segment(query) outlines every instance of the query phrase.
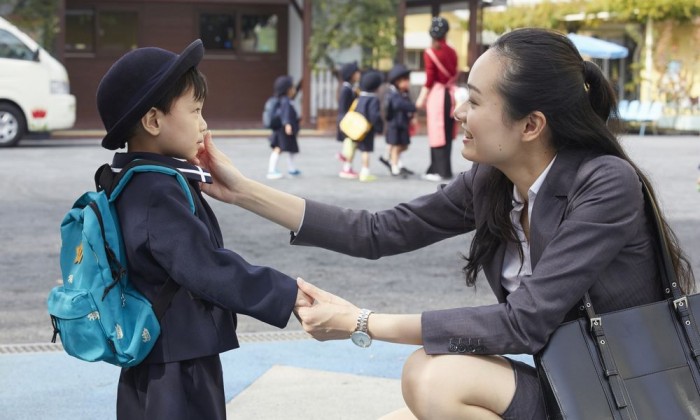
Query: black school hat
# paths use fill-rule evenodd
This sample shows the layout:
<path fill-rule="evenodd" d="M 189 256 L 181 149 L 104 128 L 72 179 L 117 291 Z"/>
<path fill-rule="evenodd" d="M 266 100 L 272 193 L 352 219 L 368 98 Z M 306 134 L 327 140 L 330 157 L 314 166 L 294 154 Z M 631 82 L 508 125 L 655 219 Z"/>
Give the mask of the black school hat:
<path fill-rule="evenodd" d="M 398 78 L 406 77 L 410 74 L 410 70 L 406 66 L 402 64 L 396 64 L 391 69 L 388 74 L 388 81 L 393 84 Z"/>
<path fill-rule="evenodd" d="M 202 42 L 198 39 L 192 43 L 179 55 L 163 49 L 154 47 L 138 48 L 127 53 L 114 63 L 101 80 L 97 90 L 97 105 L 100 116 L 107 132 L 102 141 L 102 147 L 113 150 L 124 147 L 128 132 L 150 108 L 154 106 L 175 84 L 179 78 L 191 68 L 197 66 L 203 57 L 204 49 Z"/>
<path fill-rule="evenodd" d="M 360 90 L 367 92 L 375 92 L 379 88 L 383 81 L 383 75 L 378 71 L 374 70 L 370 70 L 362 74 L 360 81 Z"/>
<path fill-rule="evenodd" d="M 274 96 L 283 96 L 287 95 L 288 90 L 293 86 L 293 79 L 289 76 L 279 76 L 275 81 L 273 86 Z"/>
<path fill-rule="evenodd" d="M 352 63 L 347 63 L 342 66 L 340 72 L 343 81 L 350 81 L 350 79 L 355 72 L 359 71 L 359 67 L 357 63 L 358 62 L 350 62 Z"/>

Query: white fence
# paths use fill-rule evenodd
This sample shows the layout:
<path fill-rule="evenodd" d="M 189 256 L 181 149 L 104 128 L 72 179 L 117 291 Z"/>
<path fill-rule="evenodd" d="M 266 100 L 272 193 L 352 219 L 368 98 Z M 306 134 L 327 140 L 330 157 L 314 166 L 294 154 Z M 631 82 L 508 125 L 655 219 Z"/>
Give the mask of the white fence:
<path fill-rule="evenodd" d="M 337 110 L 337 94 L 339 86 L 338 80 L 330 70 L 313 70 L 311 76 L 311 81 L 310 90 L 311 94 L 310 103 L 310 113 L 311 121 L 315 122 L 320 110 Z"/>

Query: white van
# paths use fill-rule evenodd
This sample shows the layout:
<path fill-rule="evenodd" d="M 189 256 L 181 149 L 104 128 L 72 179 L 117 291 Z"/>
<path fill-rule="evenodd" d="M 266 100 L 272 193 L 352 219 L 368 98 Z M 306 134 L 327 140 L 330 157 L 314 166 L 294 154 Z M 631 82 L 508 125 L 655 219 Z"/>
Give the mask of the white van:
<path fill-rule="evenodd" d="M 26 132 L 47 132 L 53 130 L 71 128 L 75 122 L 76 108 L 75 97 L 69 93 L 69 78 L 63 65 L 42 48 L 33 40 L 9 22 L 0 17 L 0 147 L 15 146 Z"/>

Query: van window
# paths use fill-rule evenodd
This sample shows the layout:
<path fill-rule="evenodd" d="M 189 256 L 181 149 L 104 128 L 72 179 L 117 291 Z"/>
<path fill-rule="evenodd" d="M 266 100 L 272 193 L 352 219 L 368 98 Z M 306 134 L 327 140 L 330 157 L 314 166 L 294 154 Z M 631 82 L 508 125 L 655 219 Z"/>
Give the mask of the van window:
<path fill-rule="evenodd" d="M 0 30 L 0 58 L 24 60 L 33 60 L 33 51 L 12 34 L 4 30 Z"/>

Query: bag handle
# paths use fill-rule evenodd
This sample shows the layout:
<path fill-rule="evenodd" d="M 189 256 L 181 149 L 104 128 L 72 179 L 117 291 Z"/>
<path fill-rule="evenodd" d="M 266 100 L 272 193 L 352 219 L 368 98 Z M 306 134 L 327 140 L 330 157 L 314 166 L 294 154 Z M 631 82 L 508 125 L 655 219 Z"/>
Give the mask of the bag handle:
<path fill-rule="evenodd" d="M 668 239 L 662 228 L 663 224 L 660 211 L 651 194 L 651 190 L 644 179 L 640 177 L 645 201 L 645 208 L 651 212 L 653 225 L 657 234 L 660 251 L 660 274 L 665 294 L 672 296 L 677 316 L 684 330 L 688 345 L 695 359 L 696 363 L 700 364 L 700 335 L 695 326 L 695 321 L 686 297 L 680 288 L 669 251 Z M 613 397 L 623 419 L 630 418 L 628 402 L 625 396 L 624 384 L 620 376 L 605 333 L 602 318 L 595 313 L 589 293 L 587 291 L 583 298 L 583 304 L 590 326 L 590 330 L 593 337 L 604 368 L 604 373 L 609 382 Z"/>
<path fill-rule="evenodd" d="M 358 99 L 354 99 L 350 107 L 347 112 L 353 112 L 356 108 L 358 101 Z"/>

